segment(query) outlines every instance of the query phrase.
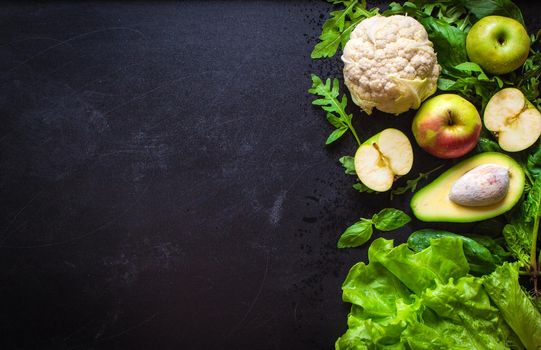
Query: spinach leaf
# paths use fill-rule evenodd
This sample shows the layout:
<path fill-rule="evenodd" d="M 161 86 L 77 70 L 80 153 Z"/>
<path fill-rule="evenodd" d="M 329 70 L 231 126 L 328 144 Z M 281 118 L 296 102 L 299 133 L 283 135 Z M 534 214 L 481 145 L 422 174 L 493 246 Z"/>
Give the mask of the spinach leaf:
<path fill-rule="evenodd" d="M 432 17 L 426 17 L 421 19 L 420 20 L 421 24 L 426 28 L 430 39 L 433 43 L 438 56 L 438 63 L 444 68 L 450 68 L 463 62 L 467 61 L 466 45 L 465 45 L 467 33 L 454 26 L 442 20 L 439 20 Z"/>
<path fill-rule="evenodd" d="M 491 15 L 497 15 L 514 18 L 525 26 L 523 17 L 519 7 L 509 0 L 460 0 L 461 4 L 468 10 L 478 19 Z"/>

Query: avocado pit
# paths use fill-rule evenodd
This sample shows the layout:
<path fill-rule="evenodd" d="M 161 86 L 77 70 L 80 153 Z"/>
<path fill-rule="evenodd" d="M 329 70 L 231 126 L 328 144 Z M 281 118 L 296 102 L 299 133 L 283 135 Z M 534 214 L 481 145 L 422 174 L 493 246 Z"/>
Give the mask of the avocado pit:
<path fill-rule="evenodd" d="M 508 168 L 495 164 L 484 164 L 476 167 L 467 172 L 454 183 L 449 193 L 449 199 L 453 202 L 459 205 L 473 207 L 489 206 L 498 203 L 504 199 L 508 193 L 510 178 Z"/>

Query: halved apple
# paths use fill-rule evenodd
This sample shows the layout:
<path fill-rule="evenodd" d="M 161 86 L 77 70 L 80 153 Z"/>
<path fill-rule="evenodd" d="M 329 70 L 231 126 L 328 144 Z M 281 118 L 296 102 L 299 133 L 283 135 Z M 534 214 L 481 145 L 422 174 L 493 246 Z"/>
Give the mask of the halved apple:
<path fill-rule="evenodd" d="M 375 191 L 382 192 L 386 191 L 390 189 L 396 177 L 407 174 L 411 170 L 413 163 L 413 153 L 411 143 L 405 134 L 398 130 L 393 128 L 388 128 L 370 138 L 360 146 L 355 155 L 354 163 L 356 172 L 361 182 L 369 188 Z"/>
<path fill-rule="evenodd" d="M 488 130 L 494 133 L 501 148 L 506 151 L 515 152 L 523 150 L 534 144 L 541 134 L 541 113 L 529 102 L 521 91 L 515 88 L 505 88 L 496 93 L 488 102 L 483 117 L 485 126 Z"/>

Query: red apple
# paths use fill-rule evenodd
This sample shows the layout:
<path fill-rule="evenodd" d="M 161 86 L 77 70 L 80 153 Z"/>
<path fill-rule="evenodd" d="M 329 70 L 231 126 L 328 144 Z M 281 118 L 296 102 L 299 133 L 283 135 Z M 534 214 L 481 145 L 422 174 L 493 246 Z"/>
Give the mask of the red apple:
<path fill-rule="evenodd" d="M 412 130 L 415 138 L 419 146 L 429 153 L 440 158 L 455 158 L 460 157 L 471 151 L 476 145 L 478 141 L 482 124 L 480 116 L 474 105 L 460 96 L 455 94 L 443 94 L 434 97 L 424 102 L 413 119 Z"/>

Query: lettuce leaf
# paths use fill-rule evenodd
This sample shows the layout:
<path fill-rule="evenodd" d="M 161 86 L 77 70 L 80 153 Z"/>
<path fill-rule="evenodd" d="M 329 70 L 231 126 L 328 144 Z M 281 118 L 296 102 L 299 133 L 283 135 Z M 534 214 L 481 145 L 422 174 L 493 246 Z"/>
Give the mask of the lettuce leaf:
<path fill-rule="evenodd" d="M 377 238 L 368 249 L 369 264 L 359 263 L 352 267 L 343 285 L 343 300 L 353 304 L 348 317 L 348 329 L 335 343 L 336 350 L 390 349 L 523 349 L 522 344 L 528 349 L 537 349 L 541 330 L 540 316 L 518 284 L 518 267 L 507 263 L 491 274 L 481 277 L 468 275 L 468 267 L 461 240 L 455 237 L 443 237 L 430 240 L 430 246 L 420 252 L 411 251 L 405 243 L 394 247 L 393 241 Z"/>
<path fill-rule="evenodd" d="M 469 270 L 469 265 L 464 254 L 461 240 L 455 238 L 446 237 L 431 241 L 431 246 L 421 252 L 415 253 L 405 244 L 392 248 L 392 241 L 382 240 L 373 241 L 372 260 L 379 262 L 392 273 L 405 285 L 411 290 L 416 293 L 420 293 L 426 289 L 434 286 L 436 281 L 445 282 L 450 278 L 456 278 L 461 277 L 467 274 Z"/>
<path fill-rule="evenodd" d="M 541 349 L 541 315 L 523 290 L 519 284 L 519 265 L 516 263 L 504 263 L 502 266 L 497 268 L 495 272 L 485 277 L 483 284 L 485 289 L 493 302 L 498 307 L 506 322 L 517 335 L 524 346 L 527 350 Z"/>

